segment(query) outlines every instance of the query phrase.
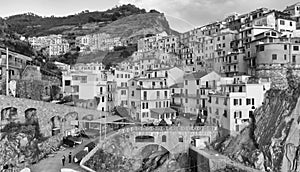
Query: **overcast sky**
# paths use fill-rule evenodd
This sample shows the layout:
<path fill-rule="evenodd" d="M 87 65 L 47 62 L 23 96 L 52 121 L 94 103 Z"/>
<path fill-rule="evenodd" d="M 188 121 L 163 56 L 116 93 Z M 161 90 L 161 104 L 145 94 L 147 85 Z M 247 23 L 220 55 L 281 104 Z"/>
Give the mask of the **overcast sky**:
<path fill-rule="evenodd" d="M 244 13 L 261 7 L 265 7 L 273 9 L 283 10 L 288 5 L 293 4 L 300 1 L 294 0 L 7 0 L 7 2 L 0 5 L 0 16 L 5 17 L 16 14 L 31 12 L 43 16 L 63 16 L 78 13 L 85 10 L 94 11 L 100 11 L 108 9 L 118 5 L 131 3 L 141 8 L 145 8 L 146 10 L 155 9 L 165 14 L 172 28 L 178 31 L 183 32 L 188 30 L 208 23 L 214 21 L 223 19 L 227 15 L 233 12 Z"/>

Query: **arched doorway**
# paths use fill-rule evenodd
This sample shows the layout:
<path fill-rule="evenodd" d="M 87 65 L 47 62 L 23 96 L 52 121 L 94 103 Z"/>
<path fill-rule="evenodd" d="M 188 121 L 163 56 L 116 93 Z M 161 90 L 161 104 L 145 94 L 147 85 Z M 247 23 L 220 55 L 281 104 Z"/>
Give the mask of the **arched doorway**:
<path fill-rule="evenodd" d="M 35 108 L 28 108 L 30 109 L 26 109 L 25 112 L 25 123 L 32 124 L 38 124 L 38 120 L 37 111 Z"/>
<path fill-rule="evenodd" d="M 13 107 L 8 107 L 1 110 L 1 122 L 8 122 L 6 123 L 15 122 L 18 118 L 19 120 L 18 115 L 17 108 Z M 2 124 L 4 123 L 2 123 L 0 123 Z"/>
<path fill-rule="evenodd" d="M 60 116 L 53 116 L 50 120 L 51 126 L 52 136 L 59 134 L 61 132 L 62 124 L 62 120 Z"/>

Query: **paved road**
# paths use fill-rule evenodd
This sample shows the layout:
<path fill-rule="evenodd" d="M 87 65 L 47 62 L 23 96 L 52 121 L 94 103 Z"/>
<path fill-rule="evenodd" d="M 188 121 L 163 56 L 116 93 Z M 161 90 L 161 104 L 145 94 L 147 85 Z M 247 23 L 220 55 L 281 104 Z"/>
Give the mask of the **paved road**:
<path fill-rule="evenodd" d="M 49 157 L 42 160 L 30 167 L 31 171 L 34 172 L 60 172 L 61 168 L 69 168 L 80 172 L 86 172 L 78 165 L 80 164 L 73 163 L 75 162 L 69 163 L 68 155 L 71 151 L 73 156 L 84 148 L 85 145 L 92 141 L 98 141 L 99 138 L 97 136 L 97 138 L 90 140 L 92 139 L 83 139 L 83 143 L 80 145 L 78 145 L 74 148 L 68 148 L 65 150 L 58 151 L 53 157 Z M 66 158 L 65 166 L 63 167 L 62 164 L 61 158 L 63 157 L 64 154 Z"/>

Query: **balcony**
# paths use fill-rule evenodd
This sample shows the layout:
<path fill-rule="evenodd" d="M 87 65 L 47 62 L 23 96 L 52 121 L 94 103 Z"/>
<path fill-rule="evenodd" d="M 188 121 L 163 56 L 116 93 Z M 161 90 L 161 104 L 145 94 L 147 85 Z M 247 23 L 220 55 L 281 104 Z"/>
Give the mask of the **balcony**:
<path fill-rule="evenodd" d="M 251 57 L 244 56 L 244 60 L 249 60 L 257 58 L 255 57 L 257 56 L 249 56 Z"/>
<path fill-rule="evenodd" d="M 173 103 L 175 102 L 172 103 L 171 101 L 170 106 L 173 107 L 183 107 L 183 104 L 179 103 Z"/>
<path fill-rule="evenodd" d="M 226 65 L 236 64 L 240 61 L 236 60 L 228 60 L 230 61 L 226 61 Z"/>

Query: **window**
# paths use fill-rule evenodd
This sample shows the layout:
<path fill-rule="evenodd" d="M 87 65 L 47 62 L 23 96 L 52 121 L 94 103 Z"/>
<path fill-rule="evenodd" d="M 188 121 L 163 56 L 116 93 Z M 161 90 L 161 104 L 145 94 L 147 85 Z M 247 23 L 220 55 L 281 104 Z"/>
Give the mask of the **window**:
<path fill-rule="evenodd" d="M 186 95 L 188 95 L 188 89 L 186 89 L 185 92 Z"/>
<path fill-rule="evenodd" d="M 197 100 L 197 104 L 200 104 L 200 100 L 198 98 Z"/>
<path fill-rule="evenodd" d="M 277 60 L 277 54 L 272 54 L 272 60 Z"/>
<path fill-rule="evenodd" d="M 162 137 L 162 142 L 166 142 L 166 136 L 164 134 Z"/>
<path fill-rule="evenodd" d="M 144 100 L 147 100 L 147 92 L 145 90 L 143 96 L 144 96 Z"/>
<path fill-rule="evenodd" d="M 183 136 L 180 136 L 178 139 L 179 142 L 183 142 Z"/>
<path fill-rule="evenodd" d="M 134 91 L 132 91 L 131 96 L 134 96 Z"/>
<path fill-rule="evenodd" d="M 246 100 L 246 105 L 250 105 L 251 104 L 251 100 L 252 99 L 248 98 Z"/>
<path fill-rule="evenodd" d="M 252 105 L 254 105 L 254 103 L 255 99 L 253 97 L 252 99 Z"/>
<path fill-rule="evenodd" d="M 119 74 L 117 74 L 116 77 L 119 78 Z"/>
<path fill-rule="evenodd" d="M 165 99 L 169 98 L 168 97 L 168 92 L 166 90 L 164 93 Z"/>
<path fill-rule="evenodd" d="M 293 46 L 293 50 L 295 51 L 299 51 L 299 46 Z"/>
<path fill-rule="evenodd" d="M 242 105 L 242 99 L 239 99 L 239 105 Z"/>
<path fill-rule="evenodd" d="M 284 60 L 287 60 L 287 56 L 288 55 L 284 54 Z"/>
<path fill-rule="evenodd" d="M 234 99 L 234 103 L 233 101 L 234 105 L 238 105 L 238 99 Z"/>
<path fill-rule="evenodd" d="M 216 98 L 216 102 L 214 103 L 218 104 L 219 102 L 219 100 L 217 96 Z"/>
<path fill-rule="evenodd" d="M 284 20 L 280 20 L 280 25 L 285 25 L 285 21 Z"/>
<path fill-rule="evenodd" d="M 65 80 L 65 86 L 70 86 L 71 85 L 71 81 L 69 80 Z"/>
<path fill-rule="evenodd" d="M 185 80 L 185 85 L 188 85 L 188 80 Z"/>
<path fill-rule="evenodd" d="M 296 61 L 296 56 L 294 54 L 292 57 L 292 62 L 295 63 Z"/>
<path fill-rule="evenodd" d="M 186 103 L 188 103 L 188 99 L 186 97 L 185 102 Z"/>
<path fill-rule="evenodd" d="M 284 46 L 284 50 L 287 50 L 287 45 L 285 44 Z"/>
<path fill-rule="evenodd" d="M 105 101 L 105 97 L 103 95 L 102 100 L 103 103 Z"/>
<path fill-rule="evenodd" d="M 200 80 L 196 80 L 196 85 L 199 85 L 200 84 Z"/>
<path fill-rule="evenodd" d="M 157 91 L 157 99 L 160 99 L 160 91 Z"/>
<path fill-rule="evenodd" d="M 227 110 L 224 110 L 223 116 L 226 118 L 227 118 Z"/>
<path fill-rule="evenodd" d="M 260 45 L 259 47 L 259 51 L 264 51 L 264 45 Z"/>
<path fill-rule="evenodd" d="M 126 90 L 121 90 L 121 95 L 126 95 Z"/>
<path fill-rule="evenodd" d="M 290 22 L 290 26 L 293 26 L 293 24 L 294 23 Z"/>

